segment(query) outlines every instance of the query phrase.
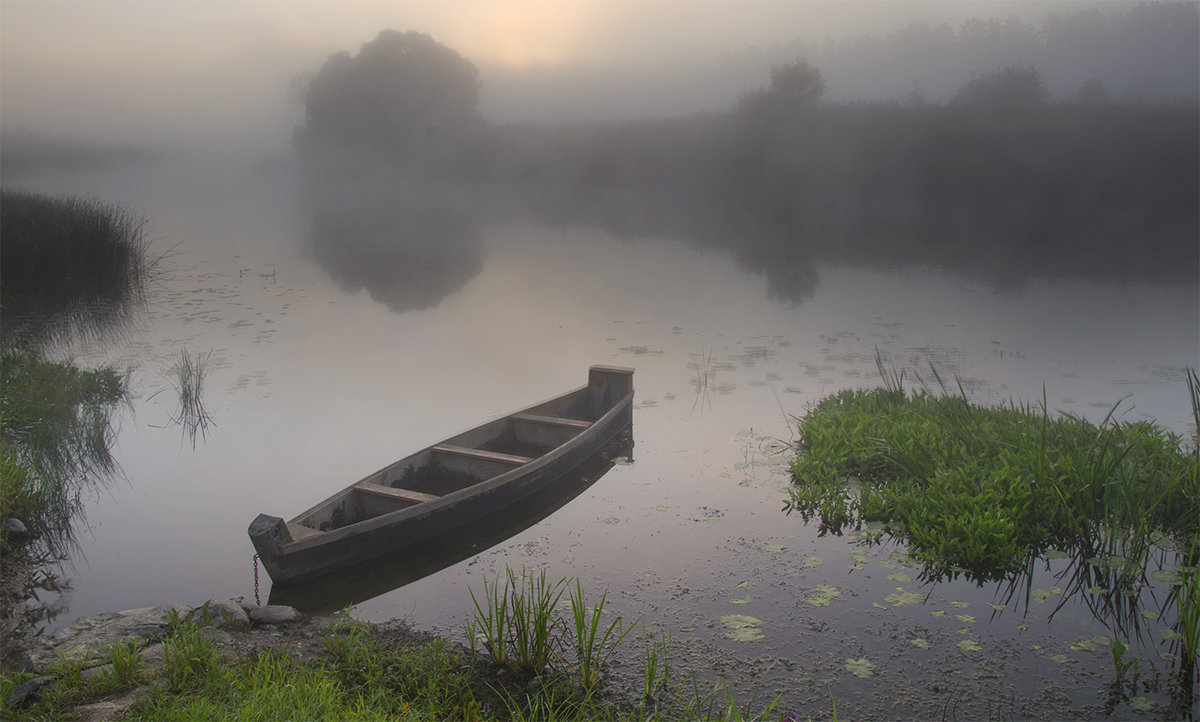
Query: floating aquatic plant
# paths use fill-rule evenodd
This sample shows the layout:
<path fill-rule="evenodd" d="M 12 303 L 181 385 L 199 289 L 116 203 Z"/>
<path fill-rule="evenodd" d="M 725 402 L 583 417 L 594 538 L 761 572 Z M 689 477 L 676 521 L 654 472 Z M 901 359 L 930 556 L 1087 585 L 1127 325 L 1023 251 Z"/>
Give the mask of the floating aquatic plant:
<path fill-rule="evenodd" d="M 925 602 L 925 596 L 921 594 L 913 592 L 905 592 L 902 587 L 897 587 L 895 592 L 885 597 L 885 601 L 897 607 L 916 605 Z"/>
<path fill-rule="evenodd" d="M 753 642 L 765 639 L 765 635 L 761 630 L 762 620 L 748 615 L 735 614 L 721 617 L 721 622 L 731 630 L 725 636 L 730 639 L 741 642 Z"/>
<path fill-rule="evenodd" d="M 848 659 L 845 668 L 857 677 L 865 679 L 874 675 L 876 666 L 865 658 Z"/>

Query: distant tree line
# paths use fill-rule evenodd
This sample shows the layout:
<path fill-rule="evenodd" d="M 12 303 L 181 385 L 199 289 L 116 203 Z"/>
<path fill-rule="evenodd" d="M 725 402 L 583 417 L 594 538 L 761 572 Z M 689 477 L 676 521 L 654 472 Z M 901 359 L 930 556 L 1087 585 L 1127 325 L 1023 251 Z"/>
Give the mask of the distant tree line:
<path fill-rule="evenodd" d="M 863 34 L 816 43 L 794 42 L 728 57 L 727 63 L 749 67 L 782 62 L 797 55 L 822 68 L 837 98 L 899 99 L 914 89 L 932 99 L 945 102 L 969 77 L 1014 64 L 1033 65 L 1045 71 L 1048 90 L 1053 97 L 1067 101 L 1100 88 L 1107 102 L 1162 102 L 1197 99 L 1200 88 L 1200 65 L 1197 61 L 1197 47 L 1200 42 L 1200 16 L 1196 2 L 1144 2 L 1128 7 L 1098 8 L 1094 6 L 1045 15 L 1039 23 L 1029 23 L 1014 16 L 969 19 L 959 25 L 914 23 L 884 35 Z"/>
<path fill-rule="evenodd" d="M 371 224 L 375 263 L 363 273 L 379 278 L 388 222 L 410 227 L 411 210 L 393 222 L 397 209 L 462 199 L 461 212 L 441 210 L 421 217 L 455 219 L 450 238 L 471 237 L 462 223 L 502 214 L 532 214 L 552 223 L 597 225 L 627 236 L 661 235 L 732 251 L 742 262 L 765 273 L 776 295 L 800 299 L 810 291 L 818 261 L 927 263 L 950 266 L 1010 283 L 1031 275 L 1195 281 L 1200 261 L 1199 107 L 1194 99 L 1165 103 L 1112 104 L 1101 84 L 1086 84 L 1069 100 L 1053 101 L 1038 68 L 1014 63 L 974 75 L 943 104 L 910 94 L 903 102 L 825 103 L 825 76 L 802 58 L 772 68 L 767 86 L 748 90 L 725 112 L 632 122 L 498 125 L 486 123 L 478 110 L 478 81 L 470 62 L 425 35 L 386 31 L 355 55 L 332 56 L 307 89 L 305 125 L 297 133 L 297 144 L 314 181 L 311 200 L 332 243 L 350 243 L 364 215 L 384 219 Z M 387 195 L 372 206 L 327 202 L 331 178 L 364 175 L 405 188 L 403 199 Z M 412 252 L 396 249 L 397 266 L 410 264 Z M 331 220 L 330 208 L 347 215 L 345 225 Z M 423 220 L 422 236 L 437 235 Z M 479 252 L 475 242 L 455 246 Z"/>

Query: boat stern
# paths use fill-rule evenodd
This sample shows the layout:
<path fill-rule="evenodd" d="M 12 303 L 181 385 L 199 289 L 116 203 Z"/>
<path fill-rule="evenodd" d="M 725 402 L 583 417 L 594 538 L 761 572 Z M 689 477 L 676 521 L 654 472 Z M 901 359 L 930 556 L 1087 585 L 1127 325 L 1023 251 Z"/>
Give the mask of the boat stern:
<path fill-rule="evenodd" d="M 633 380 L 634 369 L 630 368 L 600 365 L 592 365 L 589 370 L 588 390 L 589 402 L 594 413 L 599 416 L 620 403 L 633 392 Z M 632 416 L 632 409 L 630 409 L 630 420 Z"/>

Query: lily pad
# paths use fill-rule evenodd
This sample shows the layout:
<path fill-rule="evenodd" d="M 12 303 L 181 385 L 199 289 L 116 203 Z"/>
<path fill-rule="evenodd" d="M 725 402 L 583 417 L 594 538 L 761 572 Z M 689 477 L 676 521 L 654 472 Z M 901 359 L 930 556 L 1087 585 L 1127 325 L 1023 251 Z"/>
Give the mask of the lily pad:
<path fill-rule="evenodd" d="M 819 566 L 824 562 L 823 558 L 815 556 L 807 556 L 803 558 L 802 563 L 803 567 L 808 568 L 815 568 Z"/>
<path fill-rule="evenodd" d="M 833 586 L 821 584 L 817 586 L 816 590 L 807 597 L 808 603 L 816 607 L 828 606 L 831 600 L 837 598 L 842 598 L 842 594 L 840 590 Z"/>
<path fill-rule="evenodd" d="M 1056 663 L 1060 664 L 1067 663 L 1073 661 L 1073 660 L 1065 655 L 1060 653 L 1060 654 L 1051 655 L 1050 659 Z"/>
<path fill-rule="evenodd" d="M 967 608 L 970 606 L 969 602 L 963 601 L 950 601 L 950 606 L 954 608 Z"/>
<path fill-rule="evenodd" d="M 873 676 L 876 666 L 864 658 L 858 659 L 848 659 L 846 665 L 846 669 L 856 676 L 864 679 Z"/>
<path fill-rule="evenodd" d="M 1161 582 L 1173 585 L 1182 585 L 1182 577 L 1176 570 L 1164 570 L 1160 569 L 1150 573 L 1149 576 L 1154 579 Z"/>
<path fill-rule="evenodd" d="M 721 617 L 721 622 L 731 630 L 725 636 L 730 639 L 741 642 L 749 642 L 760 641 L 766 637 L 759 628 L 763 620 L 747 615 L 736 614 Z"/>
<path fill-rule="evenodd" d="M 1049 589 L 1038 589 L 1032 591 L 1032 595 L 1036 602 L 1040 604 L 1045 602 L 1048 597 L 1062 595 L 1062 589 L 1056 586 Z"/>
<path fill-rule="evenodd" d="M 890 581 L 901 583 L 911 581 L 911 577 L 907 574 L 903 572 L 894 572 L 896 573 L 889 574 L 886 578 Z"/>
<path fill-rule="evenodd" d="M 1093 594 L 1100 595 L 1104 595 L 1108 593 L 1108 589 L 1101 585 L 1095 585 L 1088 588 L 1088 591 Z"/>
<path fill-rule="evenodd" d="M 765 636 L 759 628 L 755 627 L 744 627 L 732 630 L 725 635 L 729 639 L 740 642 L 754 642 L 764 640 Z"/>
<path fill-rule="evenodd" d="M 1138 712 L 1147 712 L 1152 710 L 1155 704 L 1144 696 L 1135 696 L 1128 699 L 1128 704 L 1131 709 Z"/>
<path fill-rule="evenodd" d="M 734 629 L 749 627 L 755 627 L 760 626 L 763 622 L 759 619 L 752 616 L 739 614 L 721 616 L 721 622 L 727 627 Z"/>
<path fill-rule="evenodd" d="M 958 642 L 957 646 L 965 651 L 979 651 L 983 648 L 977 641 L 969 639 L 965 639 Z"/>
<path fill-rule="evenodd" d="M 1056 549 L 1048 549 L 1042 555 L 1045 559 L 1050 560 L 1063 559 L 1068 557 L 1068 553 L 1064 551 Z"/>
<path fill-rule="evenodd" d="M 1140 615 L 1144 617 L 1150 619 L 1155 619 L 1159 617 L 1158 612 L 1149 609 L 1145 609 L 1140 611 Z"/>
<path fill-rule="evenodd" d="M 901 607 L 921 604 L 925 599 L 924 595 L 913 592 L 905 592 L 902 587 L 897 587 L 895 592 L 885 597 L 885 601 L 895 606 Z"/>
<path fill-rule="evenodd" d="M 786 546 L 774 544 L 765 544 L 759 547 L 764 552 L 775 554 L 779 554 L 784 552 L 788 549 Z"/>
<path fill-rule="evenodd" d="M 1162 637 L 1166 640 L 1174 641 L 1183 639 L 1183 635 L 1177 631 L 1172 629 L 1162 629 L 1161 632 Z"/>
<path fill-rule="evenodd" d="M 976 619 L 973 615 L 959 614 L 954 616 L 961 622 L 971 624 L 976 622 Z"/>
<path fill-rule="evenodd" d="M 609 525 L 614 525 L 619 524 L 621 520 L 616 517 L 611 516 L 602 520 L 602 523 Z"/>
<path fill-rule="evenodd" d="M 1006 609 L 1006 606 L 1002 604 L 988 602 L 987 605 L 996 611 L 1002 611 Z"/>
<path fill-rule="evenodd" d="M 729 600 L 729 603 L 735 605 L 744 605 L 749 604 L 751 600 L 748 598 L 734 598 Z"/>
<path fill-rule="evenodd" d="M 1099 646 L 1093 638 L 1086 637 L 1071 643 L 1067 644 L 1072 650 L 1079 651 L 1098 651 Z"/>
<path fill-rule="evenodd" d="M 943 617 L 946 615 L 946 611 L 942 610 L 937 610 L 939 611 L 933 611 L 931 612 L 931 616 L 936 617 Z"/>
<path fill-rule="evenodd" d="M 750 582 L 747 580 L 740 583 L 736 585 L 736 588 L 745 590 L 749 590 Z"/>
<path fill-rule="evenodd" d="M 913 638 L 908 641 L 914 646 L 923 649 L 929 649 L 930 645 L 928 641 L 922 638 Z"/>

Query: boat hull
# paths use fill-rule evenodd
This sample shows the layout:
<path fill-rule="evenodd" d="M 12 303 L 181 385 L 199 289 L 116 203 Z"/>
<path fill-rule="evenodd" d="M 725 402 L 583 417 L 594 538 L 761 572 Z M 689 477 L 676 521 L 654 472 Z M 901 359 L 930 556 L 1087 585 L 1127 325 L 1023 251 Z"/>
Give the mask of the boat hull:
<path fill-rule="evenodd" d="M 264 567 L 275 583 L 290 584 L 321 576 L 351 564 L 419 545 L 435 537 L 467 530 L 479 521 L 518 508 L 528 498 L 549 487 L 596 452 L 632 422 L 632 370 L 607 367 L 591 367 L 589 385 L 448 439 L 456 444 L 485 438 L 504 421 L 563 408 L 576 416 L 585 415 L 590 423 L 545 453 L 465 487 L 442 495 L 415 493 L 418 503 L 326 530 L 311 529 L 315 519 L 332 519 L 363 484 L 394 497 L 400 493 L 391 489 L 419 463 L 424 463 L 446 443 L 425 449 L 349 487 L 292 520 L 260 514 L 249 527 L 249 534 Z M 507 456 L 482 452 L 477 459 L 465 454 L 454 458 L 469 473 L 497 472 L 495 459 Z"/>

